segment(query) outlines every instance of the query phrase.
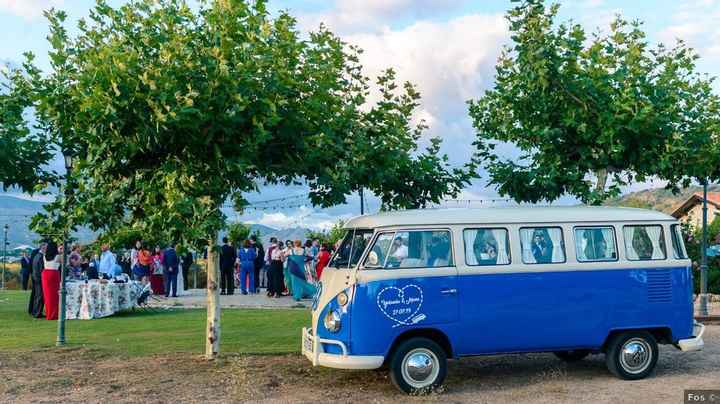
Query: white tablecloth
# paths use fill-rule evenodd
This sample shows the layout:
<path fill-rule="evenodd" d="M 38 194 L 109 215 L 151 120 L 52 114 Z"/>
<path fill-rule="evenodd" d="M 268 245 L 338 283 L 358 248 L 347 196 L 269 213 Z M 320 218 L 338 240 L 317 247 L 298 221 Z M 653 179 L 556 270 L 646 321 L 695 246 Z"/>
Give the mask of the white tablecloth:
<path fill-rule="evenodd" d="M 137 298 L 140 290 L 139 283 L 134 281 L 127 283 L 114 283 L 110 282 L 104 283 L 96 280 L 92 280 L 87 283 L 83 282 L 70 282 L 66 283 L 67 296 L 66 305 L 66 319 L 91 319 L 105 317 L 109 316 L 119 311 L 134 307 L 137 303 Z"/>

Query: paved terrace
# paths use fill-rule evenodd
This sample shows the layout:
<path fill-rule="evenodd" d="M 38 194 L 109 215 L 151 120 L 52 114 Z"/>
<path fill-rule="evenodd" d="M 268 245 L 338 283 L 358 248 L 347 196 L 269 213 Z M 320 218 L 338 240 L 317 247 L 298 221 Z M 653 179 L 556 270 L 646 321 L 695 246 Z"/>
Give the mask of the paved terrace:
<path fill-rule="evenodd" d="M 243 295 L 238 290 L 232 295 L 220 295 L 221 308 L 309 308 L 311 304 L 311 299 L 304 299 L 300 302 L 295 302 L 290 296 L 278 298 L 268 298 L 264 288 L 261 293 L 253 295 Z M 169 297 L 157 296 L 158 300 L 152 300 L 152 306 L 161 307 L 186 308 L 206 308 L 206 289 L 189 289 L 182 295 L 175 298 Z"/>

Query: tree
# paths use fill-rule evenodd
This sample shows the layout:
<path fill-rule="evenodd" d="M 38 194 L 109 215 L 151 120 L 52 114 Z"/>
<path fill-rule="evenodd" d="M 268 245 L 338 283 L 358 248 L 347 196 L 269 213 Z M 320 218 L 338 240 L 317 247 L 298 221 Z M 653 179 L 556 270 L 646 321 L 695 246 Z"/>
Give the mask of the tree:
<path fill-rule="evenodd" d="M 251 231 L 250 227 L 242 223 L 232 223 L 228 225 L 228 238 L 233 245 L 237 246 L 241 246 L 243 241 L 247 239 L 250 235 Z"/>
<path fill-rule="evenodd" d="M 579 24 L 556 24 L 557 4 L 546 8 L 541 0 L 526 0 L 508 12 L 512 42 L 502 53 L 497 64 L 495 85 L 479 99 L 469 102 L 469 111 L 477 132 L 476 144 L 491 184 L 497 186 L 500 193 L 521 201 L 553 200 L 567 193 L 575 196 L 587 203 L 598 203 L 619 193 L 621 186 L 653 176 L 668 179 L 671 187 L 681 179 L 707 172 L 718 162 L 718 142 L 711 134 L 718 122 L 718 99 L 711 94 L 711 80 L 695 72 L 696 54 L 681 41 L 671 48 L 649 46 L 640 22 L 628 22 L 618 16 L 612 23 L 607 36 L 598 33 L 589 38 Z M 518 148 L 521 154 L 516 160 L 502 160 L 495 150 L 498 142 L 507 142 Z"/>
<path fill-rule="evenodd" d="M 44 191 L 51 185 L 61 185 L 59 174 L 46 168 L 51 159 L 58 151 L 65 155 L 80 155 L 80 143 L 74 130 L 73 121 L 78 104 L 73 103 L 69 94 L 74 83 L 75 63 L 72 43 L 63 25 L 66 14 L 60 11 L 51 10 L 44 13 L 49 22 L 49 34 L 47 38 L 51 47 L 49 54 L 51 69 L 46 75 L 34 66 L 34 54 L 24 53 L 25 60 L 20 68 L 9 68 L 5 70 L 6 92 L 0 95 L 0 113 L 3 119 L 0 125 L 0 142 L 2 146 L 0 153 L 0 181 L 5 189 L 15 185 L 25 192 L 32 193 Z M 68 217 L 58 213 L 67 211 L 65 196 L 60 194 L 45 207 L 52 215 L 41 214 L 33 218 L 31 227 L 40 234 L 55 235 L 62 234 L 66 228 Z M 32 124 L 24 118 L 31 113 L 33 118 Z"/>
<path fill-rule="evenodd" d="M 77 208 L 73 210 L 74 220 L 107 231 L 129 225 L 198 247 L 208 246 L 208 318 L 206 356 L 213 359 L 218 353 L 220 333 L 215 243 L 218 231 L 226 225 L 220 206 L 229 198 L 240 211 L 245 204 L 243 192 L 257 189 L 259 183 L 290 183 L 302 178 L 309 184 L 312 203 L 324 206 L 344 202 L 347 195 L 361 187 L 374 191 L 388 208 L 420 206 L 458 192 L 474 175 L 473 161 L 463 168 L 450 168 L 446 156 L 439 155 L 439 140 L 433 139 L 427 151 L 417 151 L 417 143 L 425 124 L 410 124 L 420 96 L 410 84 L 398 89 L 391 69 L 378 78 L 382 100 L 374 105 L 366 105 L 369 84 L 358 62 L 358 50 L 345 44 L 323 27 L 302 40 L 292 17 L 281 11 L 274 19 L 267 13 L 265 1 L 217 1 L 193 11 L 181 0 L 136 0 L 116 9 L 100 0 L 90 15 L 90 23 L 81 22 L 73 59 L 77 73 L 69 104 L 79 106 L 72 125 L 83 151 L 72 179 L 77 182 Z"/>
<path fill-rule="evenodd" d="M 329 230 L 325 231 L 307 230 L 306 235 L 307 239 L 313 240 L 317 239 L 322 243 L 327 243 L 333 245 L 344 237 L 345 233 L 344 227 L 345 221 L 341 219 L 336 222 Z"/>
<path fill-rule="evenodd" d="M 44 168 L 53 156 L 45 140 L 43 134 L 32 130 L 25 117 L 27 110 L 33 106 L 33 96 L 32 85 L 26 71 L 32 76 L 35 72 L 32 62 L 33 55 L 29 53 L 25 56 L 28 61 L 23 69 L 4 67 L 2 71 L 3 75 L 2 92 L 0 92 L 0 185 L 4 191 L 15 186 L 26 192 L 32 193 L 38 191 L 38 183 L 41 188 L 54 179 L 53 174 Z"/>

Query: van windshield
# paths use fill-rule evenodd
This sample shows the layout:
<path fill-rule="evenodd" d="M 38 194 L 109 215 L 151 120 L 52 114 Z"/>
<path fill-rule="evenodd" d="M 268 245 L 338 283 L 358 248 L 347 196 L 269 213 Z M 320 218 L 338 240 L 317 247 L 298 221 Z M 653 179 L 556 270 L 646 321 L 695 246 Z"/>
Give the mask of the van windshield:
<path fill-rule="evenodd" d="M 351 267 L 357 265 L 368 243 L 372 236 L 374 231 L 370 229 L 351 229 L 345 235 L 340 246 L 333 256 L 330 266 L 338 268 Z"/>

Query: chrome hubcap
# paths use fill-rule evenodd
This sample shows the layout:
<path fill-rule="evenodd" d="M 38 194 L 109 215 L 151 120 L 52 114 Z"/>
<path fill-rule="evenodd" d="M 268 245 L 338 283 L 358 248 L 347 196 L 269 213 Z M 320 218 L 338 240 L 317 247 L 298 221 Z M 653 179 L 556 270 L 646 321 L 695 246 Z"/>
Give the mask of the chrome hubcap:
<path fill-rule="evenodd" d="M 653 353 L 651 346 L 643 339 L 637 338 L 633 338 L 625 342 L 625 343 L 622 347 L 620 355 L 620 363 L 624 370 L 630 373 L 635 374 L 643 372 L 650 364 Z"/>
<path fill-rule="evenodd" d="M 403 378 L 411 386 L 417 388 L 421 388 L 429 386 L 435 381 L 439 372 L 439 368 L 438 359 L 432 351 L 424 348 L 418 348 L 408 352 L 403 360 L 402 367 Z"/>

